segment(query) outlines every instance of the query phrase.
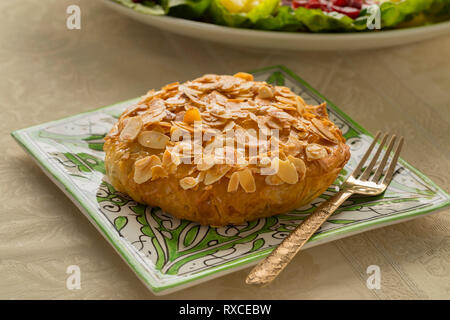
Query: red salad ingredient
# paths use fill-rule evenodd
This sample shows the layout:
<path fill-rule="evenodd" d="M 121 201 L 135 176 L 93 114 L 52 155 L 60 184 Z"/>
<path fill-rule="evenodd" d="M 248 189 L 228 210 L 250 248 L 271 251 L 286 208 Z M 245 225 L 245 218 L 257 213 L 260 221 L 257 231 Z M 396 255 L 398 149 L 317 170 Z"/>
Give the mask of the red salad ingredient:
<path fill-rule="evenodd" d="M 354 19 L 358 17 L 360 13 L 363 4 L 363 0 L 292 0 L 292 8 L 304 7 L 310 9 L 320 9 L 325 12 L 332 12 L 332 11 L 344 14 Z"/>

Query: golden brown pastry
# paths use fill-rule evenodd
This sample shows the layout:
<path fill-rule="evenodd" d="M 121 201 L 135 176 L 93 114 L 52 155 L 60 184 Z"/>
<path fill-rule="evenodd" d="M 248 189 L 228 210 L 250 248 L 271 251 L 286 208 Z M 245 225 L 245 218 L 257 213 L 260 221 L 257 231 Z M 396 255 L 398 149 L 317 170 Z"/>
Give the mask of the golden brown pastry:
<path fill-rule="evenodd" d="M 136 201 L 161 208 L 177 217 L 215 226 L 235 224 L 292 210 L 310 202 L 326 190 L 333 182 L 351 155 L 341 132 L 328 118 L 325 104 L 314 106 L 308 105 L 288 88 L 255 81 L 250 74 L 239 73 L 233 76 L 205 75 L 192 81 L 168 84 L 159 91 L 150 90 L 138 103 L 127 108 L 107 136 L 104 143 L 106 173 L 115 188 L 130 195 Z"/>

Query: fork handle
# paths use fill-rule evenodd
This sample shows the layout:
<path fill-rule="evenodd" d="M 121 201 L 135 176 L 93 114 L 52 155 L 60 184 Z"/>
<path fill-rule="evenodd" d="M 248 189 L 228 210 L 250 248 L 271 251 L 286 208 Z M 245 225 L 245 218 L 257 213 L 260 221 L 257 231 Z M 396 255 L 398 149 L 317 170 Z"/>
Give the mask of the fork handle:
<path fill-rule="evenodd" d="M 303 246 L 319 228 L 335 211 L 343 202 L 351 196 L 353 192 L 346 190 L 341 190 L 326 201 L 319 205 L 316 210 L 303 221 L 289 236 L 284 239 L 282 243 L 275 248 L 270 255 L 263 260 L 254 267 L 246 278 L 246 284 L 264 285 L 268 284 L 278 276 L 278 275 L 288 264 Z"/>

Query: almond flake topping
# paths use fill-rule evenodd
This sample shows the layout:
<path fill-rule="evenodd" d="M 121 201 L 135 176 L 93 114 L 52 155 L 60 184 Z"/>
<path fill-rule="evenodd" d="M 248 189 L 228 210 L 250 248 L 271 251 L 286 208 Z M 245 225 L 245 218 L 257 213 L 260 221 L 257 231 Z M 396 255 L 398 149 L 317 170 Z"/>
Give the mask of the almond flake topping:
<path fill-rule="evenodd" d="M 252 173 L 250 169 L 246 168 L 238 172 L 239 176 L 239 182 L 245 192 L 250 193 L 255 192 L 256 190 L 256 186 L 254 178 Z"/>
<path fill-rule="evenodd" d="M 304 177 L 306 173 L 306 166 L 303 160 L 299 158 L 296 158 L 290 155 L 289 154 L 288 159 L 292 164 L 293 164 L 296 169 L 299 176 L 299 180 L 302 180 Z"/>
<path fill-rule="evenodd" d="M 114 126 L 106 138 L 124 142 L 119 145 L 123 153 L 122 160 L 140 159 L 135 162 L 134 179 L 137 184 L 166 177 L 173 174 L 180 179 L 179 184 L 185 190 L 191 189 L 203 182 L 206 190 L 225 176 L 228 180 L 227 192 L 236 192 L 241 185 L 245 192 L 256 192 L 255 176 L 263 175 L 267 185 L 294 184 L 304 179 L 307 169 L 305 162 L 324 158 L 334 150 L 329 143 L 337 144 L 341 142 L 341 134 L 338 128 L 329 121 L 325 103 L 318 106 L 309 105 L 287 87 L 271 85 L 261 81 L 255 81 L 252 75 L 240 72 L 232 76 L 206 75 L 181 84 L 175 82 L 164 86 L 160 91 L 150 90 L 139 103 L 129 107 L 122 115 L 118 125 Z M 200 121 L 202 138 L 198 139 L 198 133 L 194 130 Z M 149 153 L 154 155 L 141 158 Z M 139 149 L 139 145 L 149 149 Z"/>
<path fill-rule="evenodd" d="M 152 168 L 157 165 L 161 165 L 161 160 L 155 155 L 151 155 L 153 156 L 148 156 L 144 158 L 140 159 L 135 162 L 134 181 L 139 184 L 143 183 L 147 181 L 151 178 L 152 178 Z"/>
<path fill-rule="evenodd" d="M 138 141 L 142 146 L 154 149 L 164 149 L 166 145 L 169 140 L 169 137 L 160 132 L 156 131 L 144 131 L 140 133 L 138 137 Z"/>
<path fill-rule="evenodd" d="M 284 181 L 280 179 L 277 175 L 269 175 L 271 176 L 266 176 L 265 179 L 266 184 L 271 185 L 280 185 L 284 183 Z"/>
<path fill-rule="evenodd" d="M 307 145 L 305 150 L 307 158 L 307 160 L 311 161 L 314 160 L 321 159 L 327 156 L 328 154 L 326 150 L 323 146 L 320 145 L 315 143 L 310 143 L 312 144 Z"/>
<path fill-rule="evenodd" d="M 240 176 L 239 172 L 233 172 L 230 178 L 227 189 L 227 192 L 234 192 L 238 190 L 239 184 L 239 180 Z"/>
<path fill-rule="evenodd" d="M 320 131 L 322 137 L 331 142 L 336 143 L 334 144 L 338 143 L 338 141 L 336 137 L 331 132 L 328 127 L 323 124 L 323 122 L 316 118 L 314 118 L 310 120 L 316 128 Z"/>
<path fill-rule="evenodd" d="M 198 180 L 192 177 L 186 177 L 182 179 L 181 179 L 179 183 L 181 187 L 185 190 L 190 189 L 194 187 L 198 184 Z"/>
<path fill-rule="evenodd" d="M 247 81 L 253 81 L 253 75 L 247 73 L 241 72 L 237 72 L 239 73 L 234 74 L 234 77 L 240 78 Z"/>
<path fill-rule="evenodd" d="M 206 171 L 213 167 L 215 164 L 215 160 L 213 156 L 211 155 L 206 155 L 208 156 L 203 156 L 202 158 L 197 165 L 197 170 L 202 171 Z"/>
<path fill-rule="evenodd" d="M 262 85 L 264 86 L 259 87 L 258 92 L 258 97 L 262 99 L 269 99 L 273 97 L 273 94 L 271 89 L 267 86 Z"/>
<path fill-rule="evenodd" d="M 214 183 L 220 180 L 231 168 L 230 166 L 226 165 L 217 165 L 207 172 L 205 176 L 204 183 L 205 185 L 209 185 Z"/>
<path fill-rule="evenodd" d="M 143 124 L 142 121 L 141 117 L 131 117 L 133 118 L 128 118 L 128 120 L 120 135 L 120 140 L 125 141 L 131 141 L 135 140 L 141 129 Z"/>
<path fill-rule="evenodd" d="M 294 184 L 298 182 L 298 174 L 296 169 L 294 165 L 288 160 L 283 160 L 279 159 L 278 162 L 278 169 L 277 176 L 283 181 L 289 184 Z"/>
<path fill-rule="evenodd" d="M 151 179 L 152 181 L 161 178 L 166 178 L 168 177 L 168 173 L 165 168 L 164 168 L 160 165 L 156 165 L 151 168 L 152 175 Z"/>

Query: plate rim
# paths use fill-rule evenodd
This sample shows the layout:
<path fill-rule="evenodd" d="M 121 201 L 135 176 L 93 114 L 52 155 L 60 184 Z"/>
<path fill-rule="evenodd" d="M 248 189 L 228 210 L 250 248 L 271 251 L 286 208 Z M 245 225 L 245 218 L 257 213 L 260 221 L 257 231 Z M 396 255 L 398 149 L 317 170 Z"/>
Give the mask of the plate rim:
<path fill-rule="evenodd" d="M 150 272 L 145 268 L 133 253 L 128 250 L 118 234 L 99 218 L 97 208 L 92 208 L 75 189 L 74 185 L 65 176 L 58 172 L 33 144 L 32 140 L 28 135 L 27 131 L 35 129 L 54 123 L 65 121 L 108 108 L 127 103 L 137 99 L 133 98 L 116 103 L 55 120 L 12 131 L 11 135 L 17 142 L 35 161 L 44 172 L 71 200 L 108 241 L 146 286 L 155 294 L 166 294 L 200 282 L 207 281 L 215 275 L 220 276 L 247 267 L 268 255 L 274 248 L 268 248 L 233 260 L 226 263 L 185 277 L 180 276 L 172 282 L 163 284 L 156 278 L 152 277 Z M 434 213 L 450 205 L 450 195 L 419 170 L 400 158 L 400 163 L 416 174 L 427 183 L 434 187 L 437 191 L 443 194 L 444 200 L 424 209 L 419 209 L 358 223 L 357 225 L 346 226 L 339 229 L 329 230 L 314 236 L 305 248 L 322 244 L 322 239 L 335 236 L 342 238 L 383 226 L 404 221 L 428 214 Z M 374 136 L 356 122 L 299 76 L 283 65 L 274 65 L 251 71 L 251 74 L 271 70 L 277 71 L 281 70 L 290 76 L 326 102 L 342 117 L 362 133 L 372 137 Z M 328 242 L 337 240 L 333 239 Z"/>

